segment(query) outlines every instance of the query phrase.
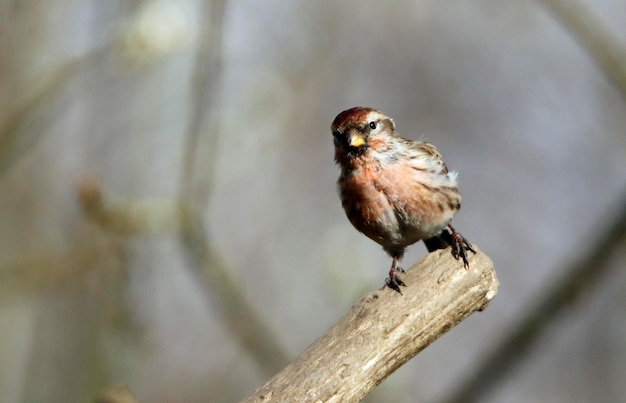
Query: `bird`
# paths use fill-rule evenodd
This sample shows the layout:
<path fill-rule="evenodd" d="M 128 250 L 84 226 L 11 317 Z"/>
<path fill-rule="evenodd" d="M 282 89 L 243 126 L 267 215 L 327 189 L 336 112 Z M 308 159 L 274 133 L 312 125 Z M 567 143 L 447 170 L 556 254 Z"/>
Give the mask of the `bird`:
<path fill-rule="evenodd" d="M 468 251 L 476 253 L 472 245 L 449 223 L 461 207 L 461 197 L 458 189 L 457 172 L 448 169 L 437 149 L 430 143 L 403 138 L 397 133 L 394 121 L 377 109 L 366 107 L 354 107 L 343 111 L 336 116 L 331 125 L 335 151 L 334 159 L 340 170 L 337 187 L 342 206 L 349 220 L 356 229 L 380 245 L 392 259 L 389 275 L 384 284 L 402 295 L 401 286 L 406 286 L 399 275 L 405 271 L 397 264 L 402 260 L 406 247 L 422 240 L 430 252 L 452 246 L 451 253 L 457 259 L 461 259 L 465 268 L 469 270 Z"/>

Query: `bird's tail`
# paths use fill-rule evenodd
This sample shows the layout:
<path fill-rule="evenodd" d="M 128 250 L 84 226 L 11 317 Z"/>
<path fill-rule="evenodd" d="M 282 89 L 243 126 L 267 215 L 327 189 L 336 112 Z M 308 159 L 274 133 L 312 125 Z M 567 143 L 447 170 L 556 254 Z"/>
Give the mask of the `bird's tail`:
<path fill-rule="evenodd" d="M 469 264 L 466 251 L 470 251 L 476 254 L 475 250 L 469 242 L 449 224 L 440 234 L 424 241 L 428 251 L 432 252 L 438 249 L 444 249 L 451 245 L 452 247 L 452 256 L 457 259 L 462 258 L 465 269 L 469 269 Z"/>
<path fill-rule="evenodd" d="M 429 253 L 439 249 L 444 249 L 453 244 L 453 242 L 451 234 L 447 226 L 440 234 L 428 239 L 423 241 Z"/>

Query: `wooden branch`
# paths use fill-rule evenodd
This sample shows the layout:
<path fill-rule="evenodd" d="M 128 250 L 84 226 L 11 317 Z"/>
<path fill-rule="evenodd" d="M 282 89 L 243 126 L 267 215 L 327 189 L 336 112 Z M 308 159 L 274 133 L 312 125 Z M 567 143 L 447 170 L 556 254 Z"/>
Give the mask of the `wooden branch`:
<path fill-rule="evenodd" d="M 308 348 L 293 362 L 243 401 L 249 403 L 294 401 L 301 402 L 355 402 L 360 400 L 398 368 L 435 340 L 475 311 L 484 309 L 497 293 L 498 283 L 492 261 L 475 247 L 478 254 L 470 256 L 470 269 L 466 270 L 461 263 L 452 257 L 449 249 L 431 253 L 411 268 L 403 277 L 408 286 L 401 295 L 387 288 L 368 293 L 357 302 L 351 311 Z"/>

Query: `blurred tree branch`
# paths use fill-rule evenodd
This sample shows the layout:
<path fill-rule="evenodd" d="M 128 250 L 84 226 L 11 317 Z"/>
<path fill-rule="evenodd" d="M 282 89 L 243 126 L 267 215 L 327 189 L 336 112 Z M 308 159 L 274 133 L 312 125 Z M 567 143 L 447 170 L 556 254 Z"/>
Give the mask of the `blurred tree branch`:
<path fill-rule="evenodd" d="M 355 402 L 360 400 L 392 373 L 439 337 L 477 310 L 483 310 L 497 293 L 498 283 L 492 261 L 480 251 L 470 259 L 470 269 L 466 270 L 446 249 L 429 254 L 407 272 L 404 279 L 408 285 L 403 296 L 387 288 L 371 292 L 360 299 L 351 310 L 293 362 L 242 402 Z"/>
<path fill-rule="evenodd" d="M 535 306 L 528 310 L 526 316 L 515 322 L 515 327 L 492 351 L 483 362 L 479 364 L 468 379 L 447 398 L 441 401 L 452 403 L 461 402 L 481 402 L 486 394 L 504 380 L 511 369 L 522 362 L 528 351 L 558 314 L 579 300 L 585 292 L 593 287 L 601 277 L 608 274 L 612 252 L 623 246 L 626 240 L 626 193 L 621 199 L 620 208 L 609 225 L 600 226 L 601 230 L 591 233 L 600 235 L 596 237 L 590 237 L 588 255 L 579 257 L 561 272 L 561 277 L 553 282 L 551 287 L 541 294 L 545 297 L 538 301 Z"/>
<path fill-rule="evenodd" d="M 222 74 L 222 62 L 223 22 L 226 5 L 226 0 L 206 1 L 202 5 L 203 10 L 201 19 L 206 22 L 201 24 L 195 66 L 191 82 L 191 97 L 190 101 L 191 109 L 187 130 L 181 179 L 181 196 L 184 201 L 199 210 L 206 209 L 209 201 L 211 188 L 217 172 L 220 113 L 218 106 L 218 96 Z"/>
<path fill-rule="evenodd" d="M 247 300 L 237 281 L 234 280 L 224 260 L 212 244 L 204 223 L 202 212 L 208 209 L 211 188 L 216 174 L 220 111 L 216 102 L 219 85 L 221 81 L 223 21 L 227 3 L 225 0 L 203 2 L 201 16 L 203 22 L 192 81 L 191 111 L 183 161 L 180 195 L 181 204 L 180 215 L 182 224 L 180 238 L 190 260 L 192 267 L 196 267 L 205 283 L 209 296 L 220 311 L 222 319 L 236 337 L 242 348 L 250 353 L 260 368 L 269 373 L 274 372 L 288 361 L 287 355 L 277 341 L 266 324 L 258 316 Z"/>
<path fill-rule="evenodd" d="M 520 364 L 524 355 L 546 328 L 564 309 L 578 301 L 584 291 L 591 289 L 610 267 L 608 263 L 613 251 L 626 243 L 626 201 L 626 193 L 617 204 L 619 207 L 609 225 L 601 226 L 600 237 L 590 238 L 591 245 L 586 255 L 580 257 L 562 271 L 562 276 L 542 295 L 546 296 L 532 308 L 525 317 L 518 321 L 516 327 L 492 351 L 465 382 L 442 401 L 447 402 L 464 402 L 481 401 L 483 396 L 498 385 L 515 366 Z M 543 4 L 552 12 L 587 50 L 626 98 L 626 49 L 592 12 L 578 2 L 570 0 L 542 0 Z"/>
<path fill-rule="evenodd" d="M 109 387 L 102 391 L 100 395 L 95 398 L 94 403 L 139 403 L 139 401 L 127 387 L 123 385 L 116 384 Z"/>
<path fill-rule="evenodd" d="M 25 126 L 33 123 L 35 114 L 52 101 L 52 100 L 83 65 L 89 57 L 71 60 L 47 75 L 41 77 L 33 83 L 31 87 L 23 91 L 26 95 L 16 100 L 14 104 L 7 106 L 0 122 L 0 179 L 8 170 L 17 161 L 38 141 L 42 134 L 39 130 L 24 130 Z"/>
<path fill-rule="evenodd" d="M 84 174 L 78 179 L 76 187 L 78 198 L 88 217 L 107 231 L 127 236 L 177 231 L 181 229 L 179 203 L 171 200 L 129 201 L 116 198 L 104 189 L 99 177 L 89 174 Z"/>
<path fill-rule="evenodd" d="M 159 232 L 178 231 L 191 267 L 197 267 L 208 291 L 208 295 L 215 302 L 214 306 L 220 310 L 222 319 L 235 336 L 244 350 L 248 351 L 262 369 L 272 374 L 288 362 L 287 356 L 269 329 L 252 308 L 218 251 L 213 247 L 203 222 L 203 213 L 208 207 L 211 187 L 216 170 L 219 112 L 215 106 L 220 79 L 221 59 L 222 23 L 226 1 L 208 2 L 204 3 L 202 31 L 192 85 L 191 111 L 184 153 L 179 200 L 128 201 L 117 199 L 106 191 L 98 178 L 85 174 L 79 181 L 77 188 L 78 197 L 89 218 L 106 230 L 128 236 Z"/>
<path fill-rule="evenodd" d="M 96 177 L 84 175 L 79 182 L 77 188 L 78 197 L 88 217 L 107 231 L 127 236 L 164 232 L 179 231 L 194 264 L 201 268 L 200 275 L 209 288 L 209 295 L 220 309 L 224 321 L 234 334 L 243 348 L 251 354 L 261 368 L 269 373 L 275 372 L 288 361 L 287 356 L 276 342 L 267 327 L 254 311 L 234 279 L 220 255 L 212 246 L 202 225 L 202 220 L 198 213 L 186 205 L 165 200 L 161 201 L 125 201 L 115 198 L 108 194 Z"/>
<path fill-rule="evenodd" d="M 16 262 L 0 265 L 0 280 L 1 288 L 0 299 L 31 293 L 40 293 L 45 290 L 70 281 L 91 270 L 97 262 L 112 256 L 116 256 L 119 252 L 120 244 L 112 239 L 90 239 L 76 245 L 68 252 L 61 254 L 54 254 L 44 253 L 37 255 L 25 257 Z"/>
<path fill-rule="evenodd" d="M 554 15 L 582 46 L 587 50 L 602 69 L 608 78 L 615 83 L 620 90 L 622 95 L 626 97 L 626 48 L 618 39 L 592 11 L 576 0 L 542 0 L 543 5 Z"/>

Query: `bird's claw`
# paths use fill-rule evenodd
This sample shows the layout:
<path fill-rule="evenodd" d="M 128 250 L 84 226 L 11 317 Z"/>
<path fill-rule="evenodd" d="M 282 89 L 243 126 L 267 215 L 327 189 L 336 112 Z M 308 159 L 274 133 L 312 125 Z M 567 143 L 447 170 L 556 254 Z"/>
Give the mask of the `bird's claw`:
<path fill-rule="evenodd" d="M 402 272 L 402 273 L 406 272 L 402 268 L 398 267 L 399 268 L 392 268 L 389 272 L 389 277 L 385 281 L 385 286 L 390 288 L 403 295 L 401 291 L 400 286 L 406 286 L 406 285 L 399 276 L 398 273 Z"/>
<path fill-rule="evenodd" d="M 466 251 L 470 251 L 475 254 L 476 252 L 473 248 L 471 244 L 458 232 L 451 226 L 448 226 L 451 232 L 450 234 L 452 242 L 452 254 L 454 258 L 458 260 L 460 258 L 462 259 L 465 269 L 469 269 L 469 264 L 467 255 Z"/>

